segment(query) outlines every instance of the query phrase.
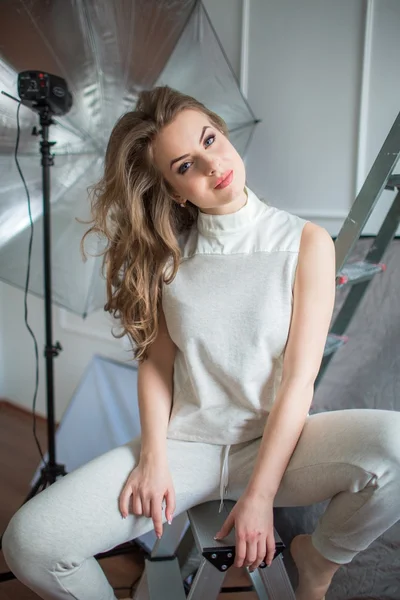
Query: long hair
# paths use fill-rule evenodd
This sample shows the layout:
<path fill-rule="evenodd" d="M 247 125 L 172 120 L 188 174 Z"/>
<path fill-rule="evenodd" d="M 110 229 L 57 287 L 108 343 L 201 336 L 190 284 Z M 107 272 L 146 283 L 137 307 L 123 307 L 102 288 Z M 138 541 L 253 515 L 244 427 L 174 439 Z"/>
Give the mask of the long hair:
<path fill-rule="evenodd" d="M 128 335 L 134 351 L 134 358 L 140 363 L 148 357 L 148 349 L 157 336 L 159 307 L 161 301 L 162 285 L 171 283 L 176 276 L 181 258 L 179 235 L 191 227 L 197 219 L 199 208 L 188 201 L 183 209 L 172 197 L 173 189 L 155 166 L 153 158 L 153 143 L 159 131 L 174 119 L 181 110 L 188 109 L 196 110 L 205 114 L 214 126 L 228 135 L 227 127 L 223 119 L 195 99 L 167 86 L 161 86 L 153 89 L 140 92 L 135 109 L 121 116 L 114 126 L 106 149 L 104 173 L 100 181 L 89 188 L 92 218 L 90 228 L 83 237 L 81 247 L 85 259 L 84 241 L 88 234 L 96 233 L 107 242 L 103 254 L 102 273 L 106 280 L 107 301 L 103 309 L 120 321 L 121 331 L 113 336 L 117 338 Z M 165 267 L 170 260 L 172 269 L 168 278 Z"/>

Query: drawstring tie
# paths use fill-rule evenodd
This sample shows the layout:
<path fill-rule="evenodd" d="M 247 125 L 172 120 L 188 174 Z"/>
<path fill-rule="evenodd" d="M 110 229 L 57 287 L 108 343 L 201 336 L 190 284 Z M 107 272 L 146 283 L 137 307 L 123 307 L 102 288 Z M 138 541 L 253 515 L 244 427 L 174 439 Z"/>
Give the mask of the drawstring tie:
<path fill-rule="evenodd" d="M 228 488 L 229 472 L 229 467 L 228 463 L 229 453 L 231 445 L 226 445 L 224 449 L 223 463 L 222 465 L 220 483 L 220 500 L 221 500 L 220 504 L 219 513 L 223 510 L 224 502 L 224 494 L 226 494 Z"/>

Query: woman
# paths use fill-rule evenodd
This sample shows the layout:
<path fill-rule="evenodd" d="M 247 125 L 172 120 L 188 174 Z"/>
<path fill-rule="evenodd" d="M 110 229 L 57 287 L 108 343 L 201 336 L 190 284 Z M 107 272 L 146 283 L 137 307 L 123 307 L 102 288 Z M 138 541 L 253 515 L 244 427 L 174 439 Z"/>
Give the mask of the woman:
<path fill-rule="evenodd" d="M 270 565 L 274 554 L 273 507 L 307 505 L 332 499 L 312 535 L 297 535 L 290 548 L 299 572 L 298 600 L 322 600 L 335 573 L 399 519 L 400 467 L 400 414 L 381 410 L 347 410 L 309 415 L 315 379 L 318 373 L 334 305 L 335 285 L 335 256 L 333 240 L 323 228 L 261 202 L 245 184 L 245 165 L 229 141 L 223 120 L 194 99 L 164 86 L 141 93 L 135 110 L 124 115 L 115 125 L 107 148 L 104 176 L 93 192 L 93 231 L 105 236 L 108 242 L 105 254 L 108 301 L 105 308 L 121 321 L 122 333 L 130 336 L 138 364 L 138 390 L 142 437 L 98 458 L 62 479 L 23 506 L 12 519 L 3 539 L 4 558 L 17 577 L 44 599 L 112 600 L 114 593 L 93 556 L 154 529 L 160 538 L 164 521 L 201 502 L 225 497 L 238 501 L 216 537 L 224 537 L 235 526 L 237 546 L 235 564 L 255 569 L 265 557 Z"/>

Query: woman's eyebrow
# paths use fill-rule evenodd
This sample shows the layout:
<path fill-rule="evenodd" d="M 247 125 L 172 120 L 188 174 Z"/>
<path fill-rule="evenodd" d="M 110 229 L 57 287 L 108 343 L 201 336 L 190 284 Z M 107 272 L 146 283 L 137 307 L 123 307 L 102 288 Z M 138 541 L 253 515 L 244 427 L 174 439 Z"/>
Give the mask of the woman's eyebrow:
<path fill-rule="evenodd" d="M 170 165 L 170 169 L 171 169 L 173 164 L 189 156 L 189 154 L 186 154 L 179 157 L 172 160 L 171 159 Z M 207 125 L 202 128 L 202 132 L 199 140 L 199 144 L 201 144 L 205 132 L 207 128 L 211 127 Z"/>

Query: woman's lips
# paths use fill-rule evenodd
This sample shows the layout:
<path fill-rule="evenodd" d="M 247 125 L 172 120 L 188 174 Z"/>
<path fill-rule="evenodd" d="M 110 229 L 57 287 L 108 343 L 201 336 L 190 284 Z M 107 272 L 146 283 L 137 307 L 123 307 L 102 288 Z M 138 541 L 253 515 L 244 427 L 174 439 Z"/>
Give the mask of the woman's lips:
<path fill-rule="evenodd" d="M 220 183 L 215 186 L 215 189 L 222 189 L 228 186 L 231 182 L 233 178 L 233 170 L 231 170 L 224 174 L 222 181 L 220 181 Z"/>

